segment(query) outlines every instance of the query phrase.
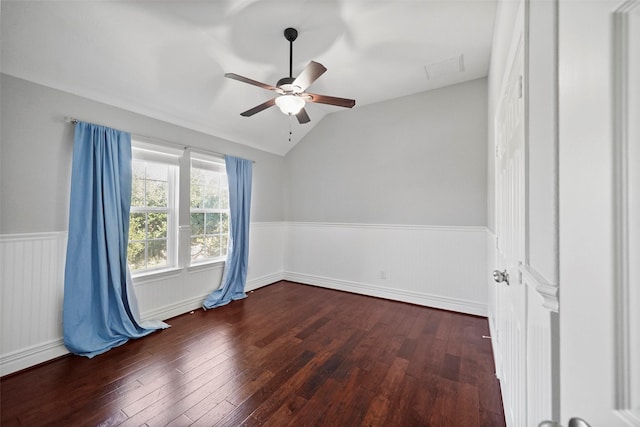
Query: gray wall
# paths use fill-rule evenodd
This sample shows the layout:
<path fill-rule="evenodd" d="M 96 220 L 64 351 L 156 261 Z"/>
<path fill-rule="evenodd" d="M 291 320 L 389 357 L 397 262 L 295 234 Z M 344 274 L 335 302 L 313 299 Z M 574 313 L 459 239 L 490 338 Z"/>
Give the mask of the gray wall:
<path fill-rule="evenodd" d="M 1 78 L 0 191 L 0 234 L 60 231 L 68 230 L 68 210 L 73 137 L 73 125 L 64 122 L 64 117 L 69 116 L 146 136 L 255 160 L 253 186 L 252 221 L 280 221 L 284 219 L 283 207 L 284 161 L 282 157 L 163 122 L 3 74 Z"/>
<path fill-rule="evenodd" d="M 291 221 L 433 225 L 462 225 L 483 226 L 487 225 L 487 79 L 473 81 L 329 115 L 286 155 L 287 178 L 286 219 Z"/>

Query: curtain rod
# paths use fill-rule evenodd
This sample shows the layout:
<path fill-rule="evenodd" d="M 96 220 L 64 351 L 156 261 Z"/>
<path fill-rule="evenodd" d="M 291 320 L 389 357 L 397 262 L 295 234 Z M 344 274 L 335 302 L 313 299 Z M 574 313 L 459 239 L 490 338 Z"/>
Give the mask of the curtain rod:
<path fill-rule="evenodd" d="M 170 141 L 154 137 L 145 136 L 145 135 L 136 134 L 130 133 L 135 138 L 136 137 L 154 140 L 161 142 L 165 144 L 183 149 L 188 149 L 194 151 L 198 151 L 207 154 L 216 155 L 223 158 L 226 154 L 214 151 L 177 143 Z M 65 122 L 70 123 L 74 125 L 81 121 L 81 120 L 67 115 L 64 119 Z M 257 162 L 254 160 L 250 160 L 254 163 Z"/>

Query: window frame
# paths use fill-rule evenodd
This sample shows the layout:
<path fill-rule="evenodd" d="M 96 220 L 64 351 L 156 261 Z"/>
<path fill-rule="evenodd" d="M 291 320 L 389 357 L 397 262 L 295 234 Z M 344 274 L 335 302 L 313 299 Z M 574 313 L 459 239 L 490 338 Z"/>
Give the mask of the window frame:
<path fill-rule="evenodd" d="M 215 155 L 186 146 L 182 147 L 178 144 L 165 141 L 132 135 L 132 162 L 139 160 L 170 165 L 168 203 L 170 207 L 167 223 L 167 265 L 153 268 L 131 271 L 132 277 L 137 284 L 143 283 L 161 278 L 168 274 L 179 274 L 181 270 L 190 271 L 212 268 L 216 268 L 226 262 L 226 253 L 218 257 L 212 257 L 196 261 L 191 261 L 191 180 L 192 160 L 216 165 L 215 167 L 226 174 L 226 167 L 224 157 Z M 228 240 L 230 236 L 230 210 L 228 206 L 225 211 L 229 222 L 226 235 L 228 253 Z M 143 211 L 150 211 L 131 206 L 129 215 Z M 228 203 L 228 176 L 227 178 L 227 205 Z M 128 248 L 131 239 L 127 243 Z"/>
<path fill-rule="evenodd" d="M 225 261 L 228 253 L 228 242 L 230 230 L 230 215 L 228 185 L 228 179 L 224 159 L 214 156 L 207 155 L 200 153 L 190 152 L 189 161 L 189 195 L 188 199 L 189 211 L 189 245 L 188 249 L 189 255 L 189 266 L 194 267 L 220 263 Z M 203 259 L 193 260 L 191 252 L 192 240 L 194 236 L 194 231 L 191 225 L 191 215 L 195 213 L 201 213 L 205 214 L 203 228 L 203 238 L 215 235 L 211 233 L 206 233 L 206 214 L 210 213 L 215 214 L 215 213 L 226 214 L 227 218 L 227 230 L 226 235 L 222 234 L 217 234 L 222 238 L 226 238 L 227 241 L 225 245 L 226 251 L 217 257 L 206 257 Z M 225 180 L 223 181 L 227 183 L 226 194 L 227 208 L 192 208 L 191 194 L 192 174 L 194 169 L 198 169 L 225 174 Z"/>
<path fill-rule="evenodd" d="M 160 164 L 168 166 L 167 179 L 168 186 L 167 207 L 152 207 L 146 206 L 146 200 L 144 207 L 130 206 L 130 215 L 136 213 L 149 213 L 158 212 L 167 213 L 167 231 L 166 235 L 167 247 L 167 263 L 160 266 L 135 270 L 130 270 L 133 278 L 171 271 L 179 268 L 179 251 L 180 251 L 178 234 L 179 216 L 180 159 L 182 151 L 168 148 L 161 145 L 146 141 L 141 138 L 132 138 L 132 171 L 133 169 L 133 162 L 140 161 L 155 164 Z M 159 239 L 145 239 L 145 266 L 148 266 L 148 242 Z M 132 241 L 131 236 L 128 237 L 127 248 Z"/>

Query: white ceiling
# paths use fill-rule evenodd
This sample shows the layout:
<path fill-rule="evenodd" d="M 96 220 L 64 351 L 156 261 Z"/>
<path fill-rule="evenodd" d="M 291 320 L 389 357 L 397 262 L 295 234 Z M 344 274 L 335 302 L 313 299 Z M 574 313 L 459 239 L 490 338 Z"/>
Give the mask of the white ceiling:
<path fill-rule="evenodd" d="M 300 32 L 294 47 L 294 77 L 313 59 L 329 69 L 307 90 L 314 93 L 356 99 L 356 107 L 487 76 L 488 73 L 496 0 L 313 0 L 105 1 L 3 1 L 1 12 L 2 72 L 246 145 L 283 155 L 327 115 L 344 108 L 309 103 L 306 108 L 312 123 L 301 125 L 292 120 L 293 141 L 288 142 L 290 119 L 274 107 L 247 118 L 239 113 L 272 98 L 273 92 L 222 77 L 226 71 L 273 85 L 288 74 L 289 46 L 282 31 L 290 25 Z"/>

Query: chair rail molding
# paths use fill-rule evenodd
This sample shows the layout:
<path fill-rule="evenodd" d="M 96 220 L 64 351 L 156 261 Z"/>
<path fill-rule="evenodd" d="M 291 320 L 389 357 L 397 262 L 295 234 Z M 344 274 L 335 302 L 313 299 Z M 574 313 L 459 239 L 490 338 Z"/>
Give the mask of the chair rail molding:
<path fill-rule="evenodd" d="M 552 312 L 558 313 L 559 309 L 559 288 L 558 284 L 554 284 L 549 282 L 540 274 L 530 266 L 526 265 L 523 265 L 519 268 L 522 275 L 523 282 L 534 289 L 537 294 L 543 299 L 543 307 Z"/>

